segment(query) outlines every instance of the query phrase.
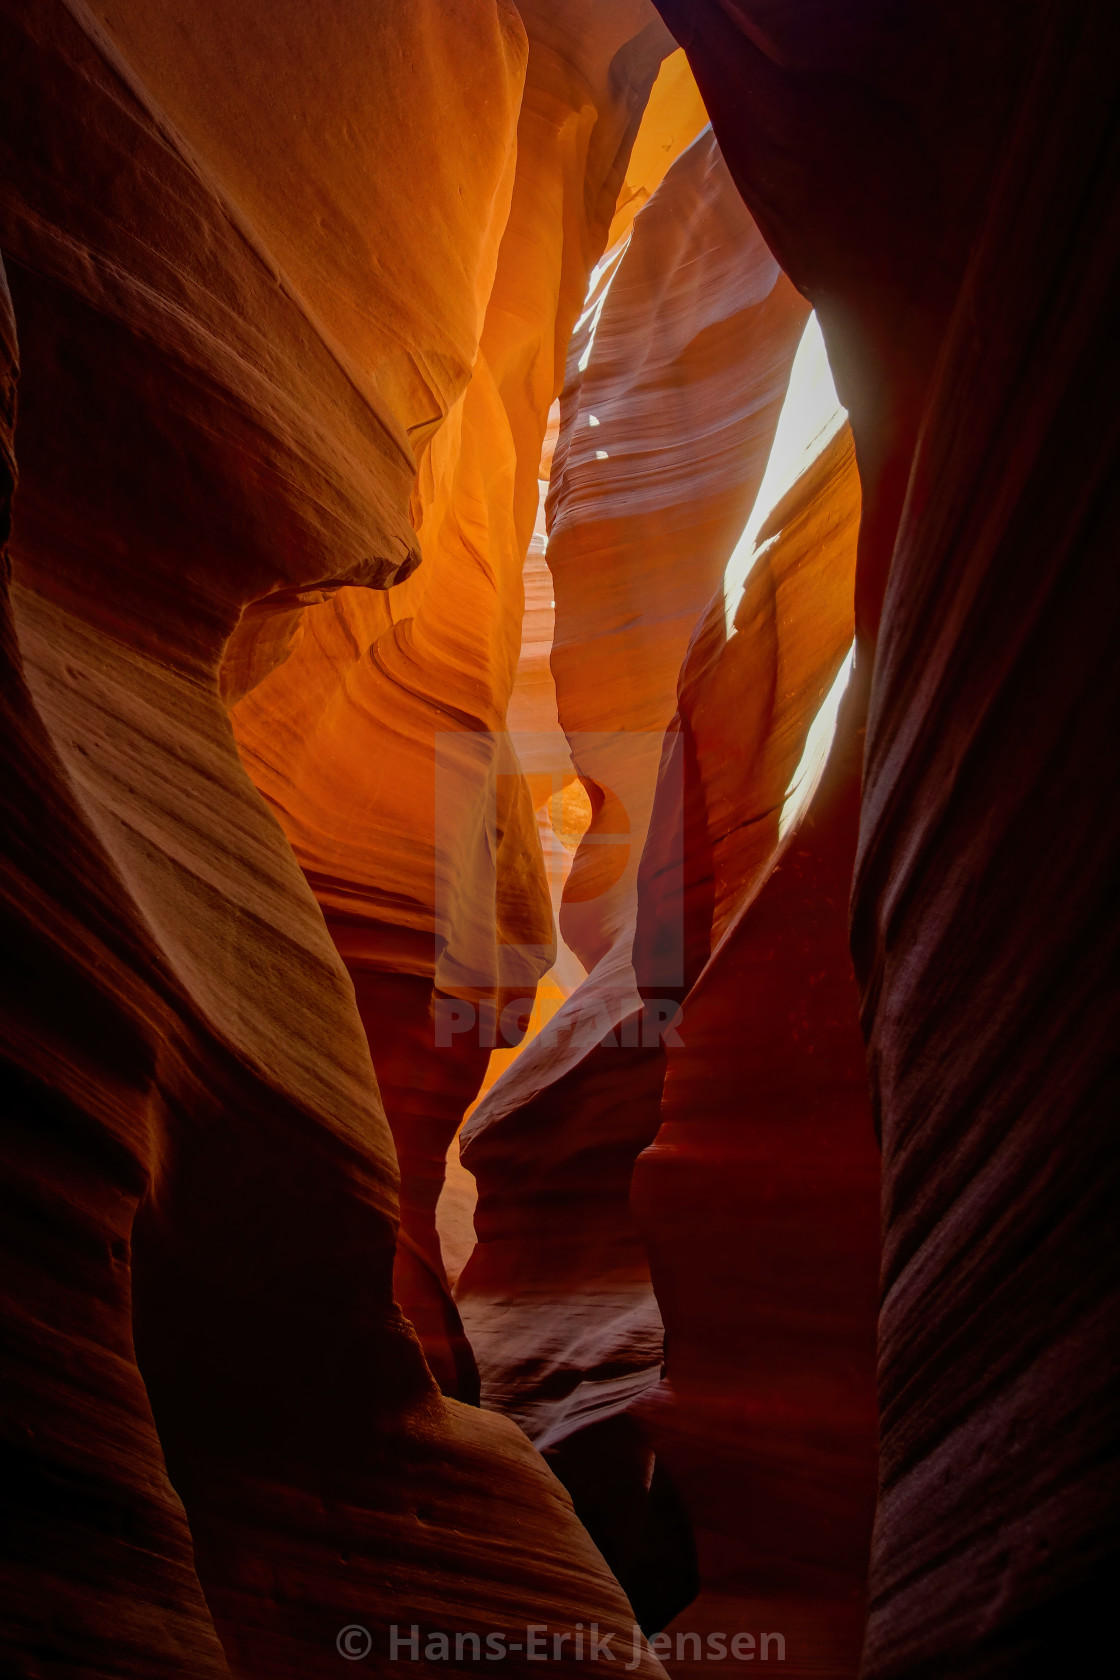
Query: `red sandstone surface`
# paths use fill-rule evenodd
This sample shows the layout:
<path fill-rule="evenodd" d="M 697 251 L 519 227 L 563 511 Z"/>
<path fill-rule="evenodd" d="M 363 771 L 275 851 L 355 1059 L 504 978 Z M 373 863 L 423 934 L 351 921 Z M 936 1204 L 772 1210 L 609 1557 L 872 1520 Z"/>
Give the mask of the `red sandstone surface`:
<path fill-rule="evenodd" d="M 1106 4 L 733 0 L 29 0 L 0 0 L 0 478 L 3 867 L 0 1670 L 26 1680 L 266 1680 L 395 1669 L 389 1627 L 422 1630 L 412 1673 L 542 1673 L 526 1631 L 546 1627 L 547 1672 L 596 1673 L 591 1627 L 638 1673 L 1001 1680 L 1091 1671 L 1116 1563 L 1115 914 L 1120 176 L 1116 22 Z M 474 1630 L 509 1647 L 492 1665 L 453 1636 Z"/>

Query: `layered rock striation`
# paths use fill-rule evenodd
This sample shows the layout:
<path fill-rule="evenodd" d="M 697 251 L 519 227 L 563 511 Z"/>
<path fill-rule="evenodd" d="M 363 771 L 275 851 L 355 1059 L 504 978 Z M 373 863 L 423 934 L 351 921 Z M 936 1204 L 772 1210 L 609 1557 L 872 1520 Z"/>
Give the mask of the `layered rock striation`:
<path fill-rule="evenodd" d="M 574 337 L 550 482 L 548 561 L 557 595 L 552 660 L 558 711 L 576 769 L 591 795 L 591 819 L 565 885 L 560 930 L 591 973 L 545 1031 L 528 1046 L 471 1117 L 461 1139 L 463 1159 L 479 1179 L 478 1246 L 459 1283 L 457 1295 L 481 1363 L 486 1396 L 546 1445 L 626 1406 L 660 1371 L 661 1332 L 644 1253 L 626 1211 L 632 1158 L 656 1131 L 663 1051 L 657 1030 L 643 1032 L 631 956 L 638 872 L 681 655 L 734 546 L 759 481 L 803 310 L 777 270 L 735 193 L 708 131 L 677 160 L 636 220 L 626 247 L 613 257 L 613 275 Z M 711 416 L 705 472 L 696 472 L 698 416 Z"/>
<path fill-rule="evenodd" d="M 299 646 L 232 711 L 238 743 L 251 773 L 276 813 L 310 881 L 355 986 L 402 1172 L 402 1231 L 395 1284 L 446 1392 L 477 1400 L 479 1380 L 448 1291 L 435 1219 L 448 1145 L 483 1080 L 492 1048 L 516 1045 L 525 1026 L 520 1000 L 531 999 L 555 955 L 553 916 L 538 834 L 539 789 L 526 780 L 506 724 L 518 670 L 524 603 L 523 568 L 538 512 L 538 469 L 549 411 L 562 382 L 565 349 L 594 264 L 608 239 L 618 199 L 637 196 L 654 163 L 627 162 L 644 105 L 671 40 L 651 7 L 522 7 L 528 50 L 515 129 L 507 138 L 506 176 L 494 187 L 492 249 L 475 269 L 477 346 L 467 379 L 437 433 L 424 443 L 411 507 L 425 564 L 388 597 L 344 589 L 302 615 Z M 660 100 L 669 137 L 681 119 L 681 91 L 673 83 Z"/>
<path fill-rule="evenodd" d="M 880 1483 L 863 1673 L 869 1676 L 1017 1675 L 1078 1666 L 1100 1629 L 1103 1581 L 1116 1547 L 1113 1430 L 1116 1281 L 1104 1207 L 1116 1166 L 1104 1116 L 1116 1101 L 1105 1027 L 1115 924 L 1105 857 L 1114 820 L 1099 798 L 1115 703 L 1115 595 L 1107 557 L 1116 544 L 1114 378 L 1116 145 L 1114 24 L 1107 7 L 917 7 L 889 22 L 878 5 L 818 8 L 663 2 L 660 8 L 687 49 L 734 176 L 785 267 L 818 306 L 856 439 L 865 500 L 857 594 L 867 657 L 874 651 L 853 910 L 853 941 L 883 1167 L 883 1252 L 879 1341 Z"/>
<path fill-rule="evenodd" d="M 560 927 L 591 968 L 589 979 L 493 1089 L 463 1129 L 462 1155 L 479 1180 L 478 1245 L 457 1286 L 489 1403 L 511 1413 L 552 1457 L 650 1625 L 663 1625 L 700 1586 L 701 1599 L 677 1630 L 714 1627 L 749 1609 L 785 1628 L 799 1668 L 851 1673 L 858 1658 L 875 1469 L 873 1373 L 878 1172 L 846 926 L 846 886 L 854 853 L 862 711 L 853 697 L 819 789 L 851 648 L 859 491 L 851 436 L 836 405 L 815 327 L 789 377 L 806 316 L 745 213 L 707 133 L 667 173 L 572 350 L 550 492 L 549 563 L 556 581 L 555 673 L 560 717 L 596 810 L 566 889 Z M 762 1563 L 767 1528 L 781 1532 L 781 1559 Z M 663 1378 L 662 1316 L 670 1335 Z"/>
<path fill-rule="evenodd" d="M 0 233 L 22 365 L 6 664 L 14 821 L 4 899 L 13 963 L 5 999 L 8 1397 L 6 1486 L 21 1550 L 7 1559 L 15 1660 L 68 1674 L 303 1675 L 335 1671 L 339 1630 L 357 1622 L 384 1653 L 391 1623 L 498 1631 L 523 1644 L 526 1621 L 630 1632 L 630 1609 L 557 1484 L 514 1425 L 443 1397 L 393 1296 L 398 1169 L 352 984 L 290 845 L 244 770 L 222 699 L 257 690 L 306 629 L 296 609 L 339 586 L 385 587 L 414 566 L 420 549 L 409 515 L 417 452 L 467 390 L 510 188 L 527 41 L 514 8 L 487 4 L 373 13 L 343 5 L 305 8 L 115 7 L 110 18 L 51 2 L 3 11 L 5 166 Z M 414 164 L 433 195 L 433 215 L 410 245 L 398 176 Z M 377 83 L 367 65 L 399 66 Z"/>

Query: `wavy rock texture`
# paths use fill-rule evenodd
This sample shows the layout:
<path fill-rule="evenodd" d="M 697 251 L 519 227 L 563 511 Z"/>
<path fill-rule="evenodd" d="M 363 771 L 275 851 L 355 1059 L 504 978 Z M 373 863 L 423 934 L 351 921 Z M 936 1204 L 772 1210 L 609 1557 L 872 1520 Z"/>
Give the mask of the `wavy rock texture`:
<path fill-rule="evenodd" d="M 804 306 L 784 280 L 735 194 L 710 130 L 681 156 L 639 221 L 604 297 L 574 343 L 551 484 L 549 560 L 556 586 L 557 624 L 552 656 L 560 719 L 570 738 L 582 737 L 572 756 L 600 800 L 567 889 L 561 930 L 591 966 L 632 929 L 636 875 L 650 808 L 662 733 L 675 708 L 677 676 L 688 641 L 750 511 L 763 471 Z M 630 831 L 626 867 L 618 873 L 613 844 L 595 845 L 595 838 Z M 615 738 L 622 730 L 649 738 L 637 744 Z"/>
<path fill-rule="evenodd" d="M 299 7 L 113 7 L 110 36 L 83 6 L 45 3 L 1 12 L 5 153 L 0 225 L 22 355 L 18 498 L 11 547 L 16 642 L 5 644 L 14 825 L 4 903 L 18 960 L 6 990 L 4 1051 L 13 1166 L 8 1439 L 20 1550 L 6 1565 L 16 1596 L 14 1659 L 62 1674 L 304 1676 L 336 1671 L 338 1628 L 360 1621 L 383 1651 L 389 1621 L 524 1631 L 526 1620 L 629 1630 L 630 1611 L 557 1484 L 513 1425 L 442 1398 L 392 1294 L 398 1171 L 350 981 L 290 847 L 242 768 L 219 692 L 220 658 L 245 609 L 264 600 L 289 616 L 308 590 L 392 582 L 417 556 L 408 514 L 414 450 L 464 392 L 509 180 L 526 45 L 516 14 L 505 6 L 317 7 L 313 37 Z M 417 157 L 438 208 L 419 242 L 393 237 L 386 182 Z M 233 688 L 261 678 L 287 642 L 260 612 Z M 300 231 L 320 224 L 341 230 L 328 259 Z M 370 81 L 369 63 L 399 63 L 401 80 Z M 385 216 L 374 248 L 360 236 Z"/>
<path fill-rule="evenodd" d="M 11 802 L 0 903 L 3 931 L 4 1061 L 3 1194 L 5 1407 L 3 1457 L 5 1645 L 22 1674 L 45 1658 L 58 1673 L 226 1677 L 230 1674 L 197 1578 L 185 1514 L 167 1475 L 149 1401 L 132 1349 L 129 1256 L 133 1217 L 147 1173 L 153 1118 L 151 1071 L 157 1059 L 164 990 L 150 939 L 82 812 L 25 680 L 8 601 L 8 554 L 4 547 L 1 671 L 5 725 L 0 739 L 6 792 Z M 15 468 L 16 332 L 6 280 L 0 264 L 0 535 L 6 545 Z"/>
<path fill-rule="evenodd" d="M 561 924 L 578 950 L 607 950 L 562 1012 L 493 1089 L 463 1129 L 463 1158 L 479 1179 L 478 1244 L 456 1291 L 491 1404 L 512 1414 L 551 1455 L 648 1624 L 662 1626 L 696 1588 L 688 1525 L 699 1538 L 702 1597 L 679 1629 L 744 1625 L 744 1602 L 786 1633 L 798 1672 L 852 1673 L 858 1656 L 875 1467 L 874 1363 L 877 1165 L 845 918 L 858 800 L 858 705 L 804 832 L 790 840 L 822 766 L 802 763 L 810 727 L 851 645 L 859 490 L 850 432 L 835 417 L 800 458 L 774 435 L 805 313 L 736 200 L 709 134 L 680 159 L 641 216 L 596 321 L 590 349 L 576 338 L 552 483 L 549 561 L 556 579 L 557 623 L 553 660 L 560 709 L 580 772 L 602 794 L 588 837 L 609 831 L 611 804 L 629 817 L 633 868 L 592 897 L 572 870 Z M 639 849 L 650 817 L 663 730 L 678 706 L 645 863 L 645 901 L 634 964 L 647 999 L 688 997 L 680 1037 L 644 1045 L 631 956 Z M 722 585 L 773 446 L 787 481 L 767 480 L 772 511 L 744 534 L 753 568 L 728 633 Z M 625 1495 L 602 1496 L 604 1469 L 621 1484 L 623 1461 L 651 1492 L 644 1511 L 620 1525 Z M 640 1163 L 637 1202 L 655 1266 L 656 1303 L 628 1204 L 635 1155 L 658 1139 Z M 781 1531 L 780 1555 L 757 1586 L 766 1524 Z M 611 730 L 645 730 L 655 754 L 642 756 Z M 661 1387 L 660 1307 L 669 1332 L 668 1378 Z M 782 869 L 753 903 L 780 855 Z"/>
<path fill-rule="evenodd" d="M 548 558 L 557 596 L 552 661 L 560 720 L 572 743 L 574 762 L 598 803 L 565 889 L 561 929 L 593 974 L 476 1110 L 462 1136 L 464 1160 L 480 1179 L 479 1246 L 456 1292 L 483 1369 L 484 1392 L 538 1439 L 553 1442 L 595 1416 L 622 1408 L 660 1367 L 660 1330 L 644 1260 L 625 1209 L 630 1162 L 655 1129 L 661 1074 L 659 1043 L 595 1049 L 599 1039 L 641 1008 L 629 962 L 639 860 L 657 778 L 662 733 L 674 710 L 676 673 L 693 627 L 724 568 L 761 478 L 803 307 L 779 275 L 735 193 L 709 134 L 684 152 L 640 216 L 599 313 L 573 340 L 558 449 L 552 464 Z M 694 469 L 701 426 L 707 426 L 704 472 Z"/>
<path fill-rule="evenodd" d="M 659 0 L 659 9 L 686 51 L 734 178 L 782 268 L 819 311 L 841 399 L 849 411 L 859 459 L 864 506 L 856 612 L 864 635 L 874 636 L 927 387 L 984 202 L 990 175 L 1045 0 L 997 0 L 979 13 L 963 0 L 927 0 L 905 8 L 874 0 L 829 7 L 807 0 L 776 6 L 772 0 Z"/>
<path fill-rule="evenodd" d="M 1118 1545 L 1116 1433 L 1120 1284 L 1116 1252 L 1115 873 L 1118 807 L 1104 792 L 1120 719 L 1114 560 L 1119 539 L 1116 312 L 1120 302 L 1120 139 L 1113 15 L 1105 6 L 1056 9 L 1013 129 L 939 365 L 892 570 L 875 672 L 853 925 L 884 1158 L 884 1296 L 880 1332 L 881 1472 L 865 1670 L 867 1676 L 1012 1675 L 1091 1669 L 1106 1633 Z"/>
<path fill-rule="evenodd" d="M 886 20 L 881 6 L 775 8 L 759 0 L 681 5 L 660 5 L 687 50 L 738 182 L 786 267 L 818 303 L 853 421 L 869 515 L 861 540 L 859 595 L 864 630 L 874 629 L 889 572 L 872 684 L 853 931 L 883 1159 L 883 1296 L 879 1329 L 880 1481 L 863 1674 L 878 1677 L 1019 1676 L 1091 1667 L 1115 1555 L 1115 1255 L 1104 1208 L 1115 1187 L 1115 1067 L 1106 1045 L 1115 931 L 1109 855 L 1116 813 L 1101 802 L 1101 767 L 1114 745 L 1116 597 L 1109 560 L 1117 542 L 1115 384 L 1117 139 L 1114 22 L 1110 8 L 919 6 Z"/>
<path fill-rule="evenodd" d="M 269 801 L 311 882 L 354 983 L 401 1165 L 403 1236 L 397 1259 L 397 1295 L 417 1327 L 445 1392 L 477 1399 L 478 1379 L 447 1288 L 435 1219 L 448 1145 L 483 1079 L 494 1042 L 517 1042 L 518 999 L 530 997 L 555 956 L 552 912 L 533 806 L 539 803 L 501 739 L 518 669 L 522 633 L 523 567 L 538 510 L 538 467 L 548 414 L 562 380 L 564 349 L 611 223 L 639 118 L 670 39 L 650 6 L 627 4 L 523 7 L 529 52 L 516 136 L 516 163 L 471 378 L 424 457 L 413 507 L 425 565 L 388 598 L 346 589 L 303 615 L 300 646 L 233 711 L 235 732 L 249 770 Z M 661 100 L 670 132 L 683 96 L 675 85 Z M 437 998 L 465 1003 L 439 1034 Z M 630 197 L 640 190 L 641 159 L 625 188 Z"/>
<path fill-rule="evenodd" d="M 538 821 L 554 911 L 558 915 L 574 852 L 593 815 L 590 801 L 572 766 L 569 743 L 559 724 L 555 678 L 550 664 L 555 632 L 555 583 L 546 559 L 545 502 L 560 425 L 560 398 L 551 407 L 540 464 L 538 516 L 523 572 L 525 599 L 520 656 L 507 714 L 508 729 L 516 735 Z M 613 273 L 615 261 L 627 244 L 634 217 L 653 195 L 674 160 L 707 124 L 707 117 L 683 52 L 677 51 L 662 63 L 636 134 L 608 236 L 608 249 L 593 274 Z M 478 1101 L 586 976 L 585 968 L 557 929 L 557 962 L 538 986 L 529 1026 L 522 1043 L 499 1047 L 492 1053 Z M 577 327 L 582 346 L 596 311 L 585 306 Z M 456 1148 L 450 1162 L 458 1163 Z"/>
<path fill-rule="evenodd" d="M 667 1332 L 666 1377 L 636 1411 L 690 1513 L 698 1548 L 701 1596 L 675 1630 L 733 1625 L 783 1630 L 791 1673 L 853 1674 L 858 1661 L 875 1472 L 874 1333 L 876 1307 L 878 1169 L 845 915 L 858 815 L 861 700 L 849 694 L 829 748 L 854 628 L 853 590 L 860 497 L 851 436 L 838 410 L 813 412 L 814 327 L 803 338 L 757 509 L 682 667 L 679 714 L 668 742 L 644 876 L 634 962 L 641 977 L 664 968 L 666 933 L 679 935 L 684 961 L 679 1042 L 668 1042 L 659 1132 L 638 1162 L 632 1191 Z"/>

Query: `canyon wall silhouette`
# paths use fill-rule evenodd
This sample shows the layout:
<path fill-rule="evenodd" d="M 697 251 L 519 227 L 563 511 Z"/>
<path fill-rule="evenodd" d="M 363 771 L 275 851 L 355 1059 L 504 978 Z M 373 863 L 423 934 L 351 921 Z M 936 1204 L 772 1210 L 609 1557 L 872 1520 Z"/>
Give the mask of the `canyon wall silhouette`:
<path fill-rule="evenodd" d="M 1079 1666 L 1101 1634 L 1102 1592 L 1115 1556 L 1116 1250 L 1105 1209 L 1115 1205 L 1115 1063 L 1105 1022 L 1115 961 L 1115 802 L 1103 793 L 1115 755 L 1117 439 L 1109 390 L 1116 373 L 1118 155 L 1115 21 L 1103 5 L 841 7 L 660 2 L 688 54 L 732 173 L 783 267 L 817 307 L 855 438 L 865 501 L 856 598 L 871 689 L 853 905 L 853 943 L 883 1162 L 883 1249 L 879 1335 L 880 1468 L 864 1676 L 1036 1674 Z"/>

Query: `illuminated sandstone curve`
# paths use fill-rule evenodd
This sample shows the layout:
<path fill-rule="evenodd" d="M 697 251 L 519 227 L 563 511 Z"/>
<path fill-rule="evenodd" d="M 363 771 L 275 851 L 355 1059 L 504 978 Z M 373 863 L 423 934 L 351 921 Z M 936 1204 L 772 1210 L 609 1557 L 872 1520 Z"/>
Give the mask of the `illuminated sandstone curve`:
<path fill-rule="evenodd" d="M 304 612 L 298 647 L 233 710 L 234 728 L 246 765 L 280 821 L 313 888 L 355 986 L 402 1172 L 402 1236 L 395 1275 L 398 1298 L 416 1325 L 444 1392 L 477 1399 L 478 1379 L 447 1288 L 435 1219 L 448 1145 L 482 1081 L 492 1044 L 517 1040 L 518 999 L 531 996 L 554 956 L 553 917 L 530 792 L 503 732 L 518 667 L 522 631 L 523 567 L 538 511 L 538 467 L 549 411 L 562 383 L 564 350 L 594 263 L 608 236 L 623 171 L 651 85 L 671 41 L 651 7 L 617 4 L 522 7 L 529 43 L 511 174 L 495 213 L 503 230 L 479 284 L 478 343 L 469 380 L 424 454 L 412 504 L 424 565 L 387 597 L 349 589 Z M 668 114 L 679 123 L 680 88 Z"/>
<path fill-rule="evenodd" d="M 656 783 L 662 733 L 674 710 L 677 670 L 694 625 L 721 577 L 760 481 L 803 308 L 780 276 L 729 181 L 709 132 L 683 153 L 639 217 L 597 320 L 573 339 L 550 490 L 552 522 L 547 555 L 557 595 L 552 659 L 559 713 L 577 767 L 600 801 L 565 888 L 562 930 L 593 972 L 543 1034 L 529 1045 L 467 1124 L 463 1157 L 482 1182 L 479 1228 L 488 1228 L 457 1289 L 491 1402 L 509 1409 L 534 1437 L 550 1441 L 578 1427 L 583 1410 L 618 1409 L 660 1364 L 660 1329 L 624 1206 L 629 1161 L 651 1134 L 636 1095 L 612 1144 L 572 1095 L 590 1079 L 618 1080 L 621 1059 L 635 1062 L 627 1080 L 660 1089 L 659 1052 L 656 1045 L 615 1052 L 596 1076 L 596 1042 L 639 1006 L 629 957 L 641 847 Z M 600 1175 L 574 1164 L 585 1150 L 618 1160 L 617 1207 L 601 1209 L 602 1234 L 581 1253 L 583 1219 L 565 1201 Z M 524 1280 L 524 1258 L 516 1232 L 495 1229 L 487 1206 L 490 1194 L 515 1222 L 526 1221 L 534 1274 L 554 1307 L 546 1312 Z M 521 1129 L 541 1138 L 540 1179 L 534 1190 L 521 1146 L 499 1166 Z M 556 1312 L 573 1311 L 576 1345 L 600 1326 L 582 1352 L 560 1353 Z M 589 856 L 607 882 L 580 883 L 581 866 Z M 563 1193 L 557 1163 L 544 1167 L 558 1148 L 573 1182 Z M 614 812 L 621 843 L 595 844 Z M 614 1345 L 617 1320 L 633 1347 L 625 1358 Z M 619 1371 L 600 1393 L 595 1367 Z M 623 1245 L 609 1265 L 594 1244 Z M 542 1218 L 556 1225 L 554 1242 L 544 1243 Z M 550 1352 L 531 1355 L 538 1328 Z M 595 1100 L 596 1113 L 613 1107 L 605 1095 Z M 592 1310 L 582 1296 L 606 1294 Z"/>
<path fill-rule="evenodd" d="M 17 1658 L 51 1651 L 70 1672 L 266 1679 L 336 1673 L 339 1629 L 357 1621 L 385 1651 L 390 1622 L 498 1630 L 523 1641 L 527 1621 L 630 1631 L 630 1610 L 554 1480 L 512 1424 L 442 1398 L 392 1294 L 397 1167 L 350 981 L 290 847 L 241 766 L 219 691 L 219 661 L 244 606 L 349 581 L 386 584 L 416 547 L 408 520 L 413 435 L 455 404 L 478 345 L 475 287 L 453 289 L 463 313 L 450 316 L 425 287 L 426 261 L 484 276 L 519 107 L 525 41 L 513 10 L 487 3 L 366 10 L 324 3 L 309 37 L 302 7 L 113 7 L 111 41 L 83 6 L 43 3 L 30 24 L 23 7 L 0 10 L 5 156 L 0 231 L 20 342 L 19 489 L 10 548 L 15 631 L 3 669 L 18 727 L 4 733 L 18 824 L 4 902 L 20 964 L 5 1014 L 4 1054 L 17 1106 L 12 1314 L 15 1476 L 5 1482 L 26 1505 Z M 382 298 L 415 337 L 398 361 L 345 295 L 344 277 L 302 263 L 299 227 L 345 217 L 361 143 L 390 159 L 431 104 L 459 131 L 453 159 L 477 136 L 473 167 L 434 169 L 432 230 L 459 228 L 453 244 L 395 242 Z M 236 63 L 258 62 L 264 87 L 298 88 L 298 104 L 241 87 Z M 391 97 L 361 69 L 374 59 L 401 66 Z M 304 133 L 315 133 L 313 169 L 298 151 Z"/>
<path fill-rule="evenodd" d="M 857 613 L 863 635 L 873 639 L 926 391 L 1028 51 L 1039 3 L 994 0 L 980 15 L 962 0 L 885 8 L 880 0 L 847 0 L 843 6 L 775 5 L 772 0 L 658 0 L 659 9 L 686 50 L 734 178 L 782 268 L 818 309 L 842 400 L 849 411 L 859 458 L 864 500 Z"/>
<path fill-rule="evenodd" d="M 846 892 L 855 846 L 863 701 L 848 687 L 859 494 L 851 436 L 835 404 L 816 321 L 810 321 L 799 351 L 756 513 L 682 670 L 679 717 L 665 762 L 681 757 L 680 777 L 665 775 L 645 865 L 636 952 L 638 970 L 656 965 L 659 941 L 683 919 L 686 993 L 676 1043 L 667 1044 L 660 1131 L 637 1163 L 632 1192 L 668 1337 L 665 1380 L 637 1408 L 643 1427 L 678 1488 L 695 1533 L 702 1593 L 677 1628 L 719 1626 L 737 1611 L 745 1625 L 784 1629 L 790 1673 L 854 1676 L 858 1662 L 875 1473 L 874 1334 L 876 1310 L 878 1166 L 847 933 Z M 665 863 L 683 849 L 683 880 Z"/>
<path fill-rule="evenodd" d="M 633 1160 L 658 1132 L 664 1060 L 655 1030 L 644 1045 L 630 951 L 636 907 L 636 878 L 666 728 L 677 705 L 678 668 L 697 623 L 708 607 L 723 638 L 723 580 L 763 478 L 806 308 L 779 273 L 735 194 L 709 132 L 678 161 L 641 215 L 592 327 L 574 339 L 550 494 L 552 524 L 547 557 L 555 578 L 557 619 L 553 659 L 559 706 L 575 761 L 593 788 L 609 787 L 588 833 L 610 832 L 609 808 L 628 817 L 629 845 L 584 847 L 598 870 L 613 849 L 623 860 L 594 893 L 570 875 L 561 926 L 595 964 L 590 977 L 492 1090 L 463 1129 L 463 1157 L 479 1180 L 478 1244 L 456 1293 L 478 1357 L 487 1402 L 510 1412 L 551 1455 L 578 1494 L 587 1466 L 632 1449 L 604 1421 L 628 1409 L 661 1373 L 661 1324 L 627 1203 Z M 676 1518 L 647 1504 L 638 1519 L 654 1529 L 641 1557 L 607 1549 L 635 1601 L 663 1620 L 688 1598 L 689 1567 Z M 846 635 L 851 638 L 852 463 L 850 446 L 840 459 L 839 517 L 828 472 L 808 492 L 829 509 L 803 536 L 806 546 L 831 522 L 841 533 L 840 573 L 826 600 L 847 598 Z M 812 591 L 838 564 L 833 544 L 796 600 L 810 654 L 819 660 L 798 683 L 801 709 L 819 699 L 818 671 L 842 656 L 811 611 Z M 742 660 L 724 695 L 727 731 L 742 723 L 758 660 Z M 605 1547 L 629 1492 L 619 1486 L 612 1511 L 579 1506 Z M 658 1594 L 650 1591 L 662 1543 L 673 1546 L 676 1577 Z M 650 1479 L 638 1453 L 633 1472 Z"/>

